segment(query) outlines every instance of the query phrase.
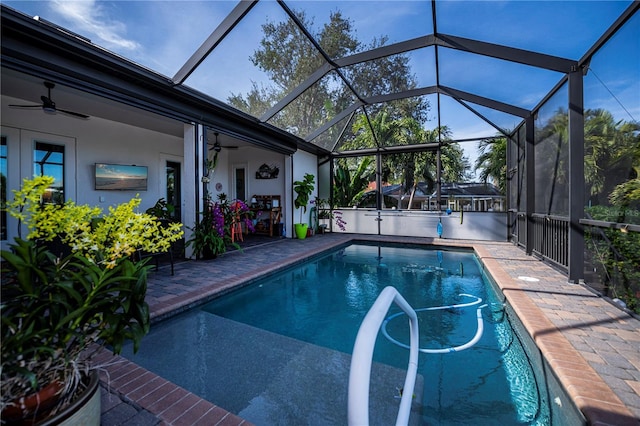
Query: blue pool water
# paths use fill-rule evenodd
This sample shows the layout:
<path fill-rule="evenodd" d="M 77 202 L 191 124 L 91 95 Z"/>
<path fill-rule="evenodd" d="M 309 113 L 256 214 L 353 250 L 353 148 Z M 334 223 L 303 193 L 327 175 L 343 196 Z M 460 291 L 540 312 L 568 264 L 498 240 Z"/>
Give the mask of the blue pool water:
<path fill-rule="evenodd" d="M 258 425 L 279 424 L 346 425 L 346 391 L 350 356 L 360 323 L 384 286 L 393 285 L 418 312 L 421 350 L 418 369 L 420 377 L 412 409 L 412 424 L 446 425 L 513 424 L 550 425 L 554 417 L 551 406 L 553 398 L 546 386 L 544 367 L 523 349 L 522 332 L 512 328 L 508 310 L 480 269 L 478 262 L 472 252 L 400 246 L 354 244 L 316 258 L 232 293 L 192 311 L 154 326 L 135 357 L 127 347 L 125 357 Z M 394 424 L 408 358 L 408 323 L 405 316 L 392 307 L 376 343 L 371 396 L 371 424 Z M 475 341 L 467 350 L 450 350 Z"/>

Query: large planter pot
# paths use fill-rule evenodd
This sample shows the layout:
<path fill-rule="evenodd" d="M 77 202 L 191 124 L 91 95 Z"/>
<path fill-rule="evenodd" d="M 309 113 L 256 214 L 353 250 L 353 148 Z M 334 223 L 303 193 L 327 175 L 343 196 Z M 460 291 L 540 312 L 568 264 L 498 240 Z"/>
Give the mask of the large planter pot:
<path fill-rule="evenodd" d="M 217 254 L 211 249 L 207 247 L 204 247 L 202 251 L 202 254 L 201 259 L 204 260 L 211 260 L 217 258 Z"/>
<path fill-rule="evenodd" d="M 294 227 L 296 235 L 298 239 L 304 239 L 308 236 L 307 235 L 308 224 L 304 223 L 296 223 L 298 224 L 294 224 Z"/>
<path fill-rule="evenodd" d="M 21 409 L 17 407 L 9 407 L 2 412 L 2 420 L 9 425 L 26 425 L 49 426 L 57 425 L 66 426 L 99 426 L 101 418 L 101 398 L 99 384 L 99 377 L 97 371 L 92 371 L 87 379 L 89 385 L 71 404 L 54 415 L 46 416 L 48 412 L 56 402 L 59 396 L 54 394 L 61 388 L 58 384 L 49 385 L 39 392 L 37 397 L 33 396 L 26 397 L 24 401 L 25 407 Z M 40 410 L 47 404 L 49 405 L 43 415 L 34 415 L 35 410 Z M 32 398 L 35 404 L 32 409 L 29 405 Z M 47 403 L 50 397 L 54 398 L 51 403 Z"/>
<path fill-rule="evenodd" d="M 37 425 L 50 426 L 56 425 L 65 426 L 100 426 L 101 416 L 101 396 L 99 382 L 99 376 L 97 370 L 92 370 L 89 377 L 89 385 L 74 402 L 56 415 Z"/>

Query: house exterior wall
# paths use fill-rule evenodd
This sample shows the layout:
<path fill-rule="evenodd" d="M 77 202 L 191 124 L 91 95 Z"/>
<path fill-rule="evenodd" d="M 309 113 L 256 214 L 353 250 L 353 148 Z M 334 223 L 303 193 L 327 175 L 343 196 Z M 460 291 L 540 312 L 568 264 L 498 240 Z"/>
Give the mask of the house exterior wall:
<path fill-rule="evenodd" d="M 195 207 L 196 199 L 201 191 L 196 191 L 196 170 L 195 146 L 199 133 L 195 125 L 183 124 L 181 135 L 171 135 L 96 117 L 83 120 L 59 114 L 49 115 L 38 109 L 28 110 L 8 108 L 7 104 L 29 104 L 33 102 L 3 96 L 2 103 L 2 136 L 7 136 L 9 163 L 7 186 L 9 198 L 13 189 L 18 189 L 23 178 L 33 176 L 33 141 L 38 140 L 55 144 L 65 144 L 65 197 L 81 204 L 97 206 L 106 211 L 108 207 L 127 201 L 136 195 L 137 191 L 96 191 L 94 175 L 95 162 L 144 166 L 148 168 L 148 190 L 138 192 L 142 201 L 140 207 L 141 212 L 152 206 L 158 199 L 166 196 L 165 161 L 180 162 L 182 173 L 182 221 L 186 227 L 192 227 L 197 214 Z M 222 149 L 218 158 L 218 162 L 207 188 L 214 200 L 223 192 L 230 198 L 235 194 L 232 188 L 234 167 L 245 166 L 247 182 L 247 201 L 254 195 L 280 195 L 282 200 L 282 219 L 288 237 L 292 235 L 294 217 L 299 218 L 299 213 L 293 215 L 292 181 L 303 178 L 305 173 L 312 173 L 316 178 L 316 188 L 311 199 L 317 195 L 317 157 L 301 150 L 292 156 L 282 154 L 251 146 L 244 146 L 237 149 Z M 256 172 L 263 163 L 280 169 L 277 179 L 256 179 Z M 8 223 L 9 234 L 7 242 L 11 242 L 17 234 L 17 223 Z M 215 152 L 209 150 L 208 155 L 211 160 Z M 2 249 L 7 244 L 3 240 Z M 308 221 L 308 209 L 305 216 Z"/>
<path fill-rule="evenodd" d="M 286 226 L 288 235 L 294 235 L 293 231 L 293 223 L 300 223 L 301 214 L 300 209 L 295 209 L 293 202 L 295 198 L 295 194 L 293 191 L 293 182 L 299 180 L 303 180 L 306 173 L 314 174 L 315 180 L 314 190 L 309 200 L 313 200 L 317 197 L 318 191 L 318 161 L 316 156 L 304 151 L 299 150 L 293 155 L 292 164 L 292 181 L 289 188 L 293 198 L 289 201 L 291 214 Z M 306 213 L 302 213 L 302 223 L 309 223 L 309 210 L 312 205 L 308 205 L 307 208 Z"/>
<path fill-rule="evenodd" d="M 7 137 L 8 153 L 8 198 L 12 197 L 11 189 L 18 189 L 23 178 L 33 177 L 33 144 L 35 140 L 55 144 L 65 144 L 65 197 L 77 203 L 97 206 L 106 211 L 109 206 L 128 201 L 136 195 L 136 191 L 95 191 L 94 171 L 96 162 L 144 166 L 148 166 L 148 185 L 146 191 L 138 191 L 141 199 L 140 211 L 153 206 L 158 199 L 166 196 L 165 167 L 166 159 L 182 162 L 183 154 L 183 138 L 160 133 L 137 127 L 94 117 L 84 120 L 66 116 L 62 114 L 48 115 L 38 109 L 26 110 L 9 108 L 5 105 L 31 103 L 23 100 L 3 97 L 2 108 L 2 136 Z M 12 223 L 12 217 L 8 222 L 8 241 L 13 241 L 13 237 L 17 235 L 17 223 Z"/>

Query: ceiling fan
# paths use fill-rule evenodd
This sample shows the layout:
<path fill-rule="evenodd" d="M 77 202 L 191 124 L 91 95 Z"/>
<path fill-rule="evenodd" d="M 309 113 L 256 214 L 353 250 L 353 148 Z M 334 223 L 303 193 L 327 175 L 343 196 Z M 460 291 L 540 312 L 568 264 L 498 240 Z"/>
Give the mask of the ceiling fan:
<path fill-rule="evenodd" d="M 48 96 L 41 96 L 42 104 L 36 105 L 9 105 L 9 107 L 30 109 L 33 108 L 41 108 L 45 113 L 54 114 L 60 112 L 77 118 L 88 119 L 90 116 L 83 114 L 68 110 L 57 108 L 55 103 L 51 97 L 51 91 L 55 86 L 55 84 L 51 82 L 45 81 L 44 84 L 48 91 Z"/>
<path fill-rule="evenodd" d="M 238 146 L 225 146 L 223 147 L 218 140 L 218 136 L 219 134 L 218 132 L 214 132 L 215 138 L 215 142 L 211 148 L 208 149 L 216 152 L 220 152 L 222 148 L 229 149 L 238 149 Z"/>

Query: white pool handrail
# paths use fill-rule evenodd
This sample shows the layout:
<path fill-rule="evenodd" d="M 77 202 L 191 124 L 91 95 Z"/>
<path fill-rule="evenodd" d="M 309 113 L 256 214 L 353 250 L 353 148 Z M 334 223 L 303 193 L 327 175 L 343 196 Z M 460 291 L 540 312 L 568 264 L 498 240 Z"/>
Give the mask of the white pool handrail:
<path fill-rule="evenodd" d="M 389 286 L 384 288 L 363 320 L 358 332 L 354 346 L 350 369 L 348 392 L 348 425 L 353 426 L 369 425 L 369 392 L 371 369 L 374 347 L 379 330 L 387 312 L 392 303 L 396 303 L 409 317 L 410 329 L 410 356 L 398 414 L 396 420 L 396 426 L 408 424 L 417 372 L 419 341 L 419 333 L 417 315 L 413 309 L 394 287 Z"/>
<path fill-rule="evenodd" d="M 419 348 L 419 352 L 429 354 L 439 354 L 456 352 L 468 349 L 475 345 L 482 337 L 484 328 L 483 324 L 482 309 L 488 306 L 486 303 L 477 308 L 476 314 L 477 320 L 477 330 L 473 338 L 468 342 L 462 345 L 437 349 Z M 413 309 L 416 312 L 462 308 L 473 306 L 482 303 L 482 299 L 476 296 L 464 293 L 459 295 L 469 297 L 476 299 L 472 302 L 441 306 Z M 386 318 L 382 325 L 382 333 L 391 342 L 403 348 L 410 349 L 410 347 L 394 338 L 388 333 L 387 326 L 390 321 L 399 316 L 403 315 L 403 312 L 399 312 Z"/>

